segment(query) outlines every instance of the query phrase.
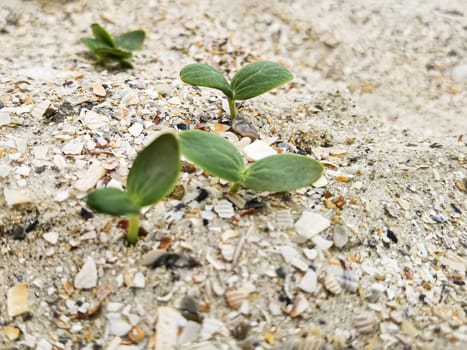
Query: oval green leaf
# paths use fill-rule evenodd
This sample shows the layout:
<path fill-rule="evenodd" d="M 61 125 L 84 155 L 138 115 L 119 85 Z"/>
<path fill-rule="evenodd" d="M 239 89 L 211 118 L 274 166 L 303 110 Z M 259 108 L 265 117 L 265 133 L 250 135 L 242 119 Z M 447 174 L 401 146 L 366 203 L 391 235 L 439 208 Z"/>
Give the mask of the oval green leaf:
<path fill-rule="evenodd" d="M 246 100 L 257 96 L 286 83 L 293 79 L 293 74 L 281 65 L 274 62 L 266 61 L 261 61 L 248 64 L 236 73 L 231 82 L 231 88 L 233 92 L 233 100 Z"/>
<path fill-rule="evenodd" d="M 82 38 L 81 40 L 86 47 L 92 52 L 93 52 L 94 54 L 95 50 L 102 48 L 109 48 L 109 46 L 108 46 L 102 42 L 95 39 L 89 38 Z"/>
<path fill-rule="evenodd" d="M 244 171 L 244 164 L 242 156 L 236 148 L 230 142 L 219 136 L 211 133 L 197 130 L 183 131 L 179 136 L 182 152 L 186 158 L 206 171 L 218 177 L 232 182 L 236 182 L 240 181 L 242 172 Z"/>
<path fill-rule="evenodd" d="M 198 64 L 196 63 L 185 66 L 180 72 L 180 76 L 183 81 L 191 85 L 208 87 L 220 90 L 227 96 L 230 98 L 232 97 L 232 91 L 229 84 L 223 75 L 217 70 L 211 66 L 207 64 Z"/>
<path fill-rule="evenodd" d="M 145 37 L 145 32 L 142 30 L 137 30 L 129 32 L 128 32 L 121 35 L 115 38 L 115 42 L 117 47 L 122 48 L 129 51 L 134 51 L 139 49 L 142 47 Z"/>
<path fill-rule="evenodd" d="M 107 31 L 105 28 L 96 23 L 95 23 L 91 25 L 91 29 L 94 35 L 95 39 L 111 47 L 115 47 L 115 43 L 112 37 Z"/>
<path fill-rule="evenodd" d="M 246 187 L 257 191 L 280 192 L 293 190 L 310 185 L 320 178 L 323 172 L 323 167 L 319 161 L 301 155 L 291 154 L 278 154 L 261 159 L 253 164 L 245 170 L 244 177 L 242 185 Z"/>
<path fill-rule="evenodd" d="M 163 134 L 156 139 L 138 154 L 130 170 L 127 183 L 127 191 L 129 196 L 137 203 L 141 206 L 145 206 L 153 204 L 159 201 L 172 192 L 178 179 L 180 168 L 180 151 L 178 141 L 174 134 Z"/>
<path fill-rule="evenodd" d="M 139 214 L 141 207 L 130 198 L 127 193 L 115 188 L 105 188 L 103 189 L 99 189 L 92 192 L 87 196 L 86 202 L 89 207 L 98 212 L 108 214 L 115 216 L 119 216 L 135 214 Z"/>
<path fill-rule="evenodd" d="M 105 58 L 117 60 L 128 59 L 132 57 L 132 52 L 117 48 L 109 48 L 103 47 L 105 48 L 99 48 L 95 50 L 94 51 L 95 54 L 101 57 L 105 57 Z"/>

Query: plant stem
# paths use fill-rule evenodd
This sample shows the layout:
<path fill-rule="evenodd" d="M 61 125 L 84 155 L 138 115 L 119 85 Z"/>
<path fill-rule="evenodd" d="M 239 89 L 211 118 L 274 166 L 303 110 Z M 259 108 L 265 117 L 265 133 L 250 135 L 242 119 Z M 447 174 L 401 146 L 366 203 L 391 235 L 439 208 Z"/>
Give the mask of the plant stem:
<path fill-rule="evenodd" d="M 139 215 L 130 215 L 129 218 L 129 223 L 127 235 L 127 239 L 128 243 L 132 245 L 136 244 L 137 240 L 138 240 L 139 226 Z"/>
<path fill-rule="evenodd" d="M 230 112 L 230 117 L 232 121 L 236 116 L 236 114 L 235 101 L 233 99 L 229 98 L 228 99 L 229 108 Z"/>
<path fill-rule="evenodd" d="M 237 182 L 233 184 L 230 190 L 231 193 L 235 193 L 238 192 L 238 191 L 240 187 L 240 183 L 238 182 Z"/>

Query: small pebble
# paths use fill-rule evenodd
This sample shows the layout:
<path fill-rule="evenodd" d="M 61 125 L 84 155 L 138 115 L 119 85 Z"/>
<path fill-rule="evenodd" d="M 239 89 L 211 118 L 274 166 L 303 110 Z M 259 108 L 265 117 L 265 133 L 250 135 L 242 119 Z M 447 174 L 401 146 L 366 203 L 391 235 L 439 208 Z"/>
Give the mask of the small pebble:
<path fill-rule="evenodd" d="M 451 75 L 453 80 L 457 82 L 463 82 L 467 81 L 467 64 L 460 64 L 462 65 L 455 66 L 452 70 Z"/>
<path fill-rule="evenodd" d="M 338 225 L 334 227 L 333 240 L 334 246 L 338 248 L 342 248 L 347 244 L 348 240 L 348 233 L 346 227 L 341 225 Z"/>
<path fill-rule="evenodd" d="M 84 264 L 81 269 L 76 276 L 74 282 L 74 287 L 78 289 L 90 289 L 96 287 L 97 283 L 97 269 L 96 264 L 93 258 L 88 256 Z"/>
<path fill-rule="evenodd" d="M 101 97 L 105 97 L 106 95 L 106 91 L 104 87 L 100 84 L 98 83 L 96 83 L 92 85 L 92 90 L 95 95 Z"/>
<path fill-rule="evenodd" d="M 7 290 L 7 304 L 8 316 L 12 317 L 28 312 L 29 312 L 28 295 L 28 285 L 24 283 L 19 283 Z"/>
<path fill-rule="evenodd" d="M 253 140 L 255 140 L 259 138 L 259 136 L 255 128 L 246 120 L 240 116 L 238 116 L 233 120 L 232 125 L 232 130 L 241 136 L 250 138 Z"/>

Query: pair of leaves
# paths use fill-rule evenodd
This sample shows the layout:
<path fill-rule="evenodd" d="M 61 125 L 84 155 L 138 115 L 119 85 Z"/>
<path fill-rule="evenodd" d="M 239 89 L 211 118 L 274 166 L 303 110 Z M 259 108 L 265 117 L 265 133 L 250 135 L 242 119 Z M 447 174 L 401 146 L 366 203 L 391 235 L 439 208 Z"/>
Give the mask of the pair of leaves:
<path fill-rule="evenodd" d="M 286 83 L 293 79 L 293 74 L 281 65 L 274 62 L 266 61 L 260 61 L 248 64 L 239 70 L 234 76 L 230 84 L 220 72 L 208 64 L 191 64 L 184 67 L 180 72 L 180 76 L 183 81 L 191 85 L 208 87 L 220 90 L 231 100 L 246 100 L 255 97 Z"/>
<path fill-rule="evenodd" d="M 172 192 L 178 179 L 180 168 L 180 150 L 179 143 L 175 135 L 171 134 L 163 134 L 157 138 L 137 155 L 128 176 L 126 192 L 115 188 L 107 188 L 95 190 L 88 195 L 87 200 L 87 204 L 92 208 L 99 212 L 106 213 L 115 216 L 139 214 L 142 207 L 156 203 Z"/>
<path fill-rule="evenodd" d="M 145 32 L 142 30 L 137 30 L 128 32 L 114 38 L 109 34 L 105 28 L 96 23 L 95 23 L 90 26 L 95 38 L 83 38 L 82 41 L 96 57 L 99 63 L 104 63 L 109 60 L 114 60 L 119 62 L 123 66 L 129 68 L 134 68 L 130 60 L 132 57 L 132 51 L 134 51 L 141 48 L 145 37 Z"/>
<path fill-rule="evenodd" d="M 237 149 L 230 142 L 219 136 L 198 130 L 184 131 L 179 136 L 182 152 L 188 159 L 203 169 L 214 175 L 239 185 L 258 191 L 280 192 L 293 190 L 310 185 L 322 175 L 323 168 L 319 161 L 301 155 L 291 154 L 281 154 L 269 156 L 258 161 L 249 166 L 245 166 L 243 158 Z"/>

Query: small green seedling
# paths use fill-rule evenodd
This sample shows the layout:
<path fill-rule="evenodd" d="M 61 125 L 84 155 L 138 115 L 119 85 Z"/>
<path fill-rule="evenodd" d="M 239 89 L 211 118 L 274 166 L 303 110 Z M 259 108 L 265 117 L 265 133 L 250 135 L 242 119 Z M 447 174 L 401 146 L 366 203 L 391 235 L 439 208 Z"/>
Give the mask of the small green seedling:
<path fill-rule="evenodd" d="M 320 162 L 303 155 L 289 154 L 280 154 L 269 156 L 258 161 L 249 166 L 245 166 L 245 162 L 236 147 L 223 138 L 214 134 L 197 130 L 191 130 L 180 133 L 179 138 L 182 152 L 186 158 L 206 171 L 218 177 L 233 183 L 230 191 L 235 192 L 242 186 L 258 191 L 279 192 L 293 190 L 310 185 L 320 178 L 323 172 L 323 167 Z"/>
<path fill-rule="evenodd" d="M 178 139 L 172 134 L 168 133 L 160 136 L 138 154 L 129 172 L 127 183 L 126 192 L 115 188 L 110 188 L 98 189 L 90 193 L 87 197 L 87 205 L 98 212 L 109 214 L 115 216 L 128 216 L 129 220 L 127 239 L 130 244 L 135 244 L 138 239 L 139 223 L 139 217 L 141 209 L 146 206 L 153 205 L 171 193 L 178 179 L 180 168 L 180 149 Z"/>
<path fill-rule="evenodd" d="M 137 30 L 128 32 L 114 38 L 108 33 L 106 29 L 98 24 L 95 23 L 91 25 L 91 29 L 94 35 L 94 38 L 82 38 L 82 41 L 95 56 L 99 64 L 105 64 L 109 61 L 117 61 L 122 66 L 126 68 L 134 68 L 130 61 L 133 55 L 132 52 L 141 48 L 145 37 L 145 32 L 142 30 Z"/>
<path fill-rule="evenodd" d="M 191 64 L 184 67 L 180 72 L 180 76 L 183 81 L 191 85 L 208 87 L 220 90 L 227 96 L 229 105 L 231 119 L 233 120 L 237 114 L 235 106 L 235 101 L 240 100 L 247 100 L 262 94 L 274 88 L 289 82 L 293 79 L 293 74 L 281 65 L 270 61 L 259 61 L 247 65 L 240 69 L 234 76 L 229 84 L 224 76 L 216 69 L 206 64 Z"/>

